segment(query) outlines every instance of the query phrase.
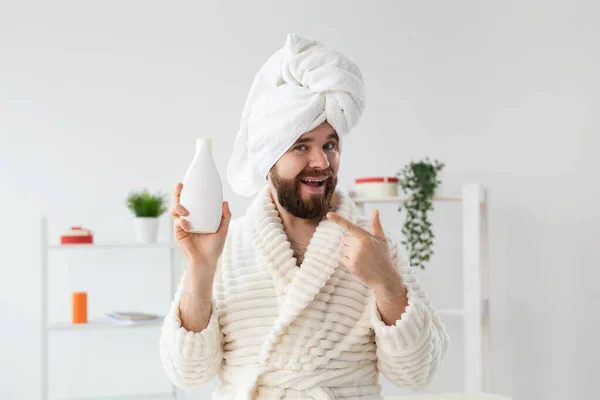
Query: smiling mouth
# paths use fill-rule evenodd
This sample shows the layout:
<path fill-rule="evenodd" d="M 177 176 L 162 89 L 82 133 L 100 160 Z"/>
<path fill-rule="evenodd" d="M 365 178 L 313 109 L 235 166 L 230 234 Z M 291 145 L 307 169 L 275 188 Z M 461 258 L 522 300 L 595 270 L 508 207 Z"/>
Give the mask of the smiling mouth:
<path fill-rule="evenodd" d="M 304 178 L 306 179 L 301 179 L 301 182 L 306 185 L 312 187 L 319 187 L 323 186 L 326 182 L 328 178 Z"/>

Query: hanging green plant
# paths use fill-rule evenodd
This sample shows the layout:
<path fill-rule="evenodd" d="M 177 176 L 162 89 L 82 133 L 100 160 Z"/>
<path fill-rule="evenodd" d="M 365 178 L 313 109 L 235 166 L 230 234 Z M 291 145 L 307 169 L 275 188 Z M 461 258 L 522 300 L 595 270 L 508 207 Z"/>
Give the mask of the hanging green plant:
<path fill-rule="evenodd" d="M 408 195 L 408 199 L 398 210 L 406 209 L 406 218 L 402 230 L 405 238 L 402 242 L 409 254 L 411 266 L 417 268 L 425 269 L 425 265 L 434 253 L 433 249 L 434 235 L 431 229 L 432 225 L 429 220 L 429 211 L 433 210 L 432 199 L 438 186 L 441 182 L 438 178 L 438 173 L 445 165 L 437 161 L 431 161 L 428 157 L 423 160 L 409 163 L 397 174 L 401 190 Z"/>

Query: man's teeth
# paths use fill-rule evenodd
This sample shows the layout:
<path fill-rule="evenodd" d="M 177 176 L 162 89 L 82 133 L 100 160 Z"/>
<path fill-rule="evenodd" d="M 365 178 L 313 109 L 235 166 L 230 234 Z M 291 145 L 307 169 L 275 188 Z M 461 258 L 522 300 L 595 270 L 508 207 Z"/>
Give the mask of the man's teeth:
<path fill-rule="evenodd" d="M 324 180 L 320 180 L 308 179 L 303 179 L 303 181 L 311 182 L 315 182 L 319 183 L 324 182 Z"/>

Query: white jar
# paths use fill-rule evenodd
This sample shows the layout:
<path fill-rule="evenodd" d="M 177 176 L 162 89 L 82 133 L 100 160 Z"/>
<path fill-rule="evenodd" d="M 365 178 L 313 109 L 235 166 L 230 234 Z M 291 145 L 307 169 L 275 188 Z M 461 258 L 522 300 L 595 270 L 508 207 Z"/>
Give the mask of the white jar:
<path fill-rule="evenodd" d="M 355 187 L 356 197 L 361 198 L 371 198 L 394 197 L 398 197 L 398 178 L 394 177 L 365 177 L 355 179 Z"/>

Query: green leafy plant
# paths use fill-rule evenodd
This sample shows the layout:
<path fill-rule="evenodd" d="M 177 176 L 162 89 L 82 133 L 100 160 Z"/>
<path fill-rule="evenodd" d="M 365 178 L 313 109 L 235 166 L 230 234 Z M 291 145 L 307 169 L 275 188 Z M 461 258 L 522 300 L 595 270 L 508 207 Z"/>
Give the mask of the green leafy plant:
<path fill-rule="evenodd" d="M 142 192 L 132 192 L 128 195 L 126 203 L 127 207 L 138 217 L 160 217 L 167 209 L 166 205 L 167 201 L 166 195 L 159 192 L 155 195 L 150 194 L 145 188 Z"/>
<path fill-rule="evenodd" d="M 408 200 L 400 207 L 399 212 L 403 207 L 406 211 L 406 218 L 402 230 L 405 238 L 402 242 L 409 254 L 410 262 L 413 267 L 424 269 L 426 264 L 434 253 L 432 248 L 435 237 L 431 229 L 432 225 L 429 219 L 428 213 L 433 210 L 432 199 L 438 186 L 441 182 L 438 178 L 438 173 L 445 165 L 436 160 L 432 162 L 428 157 L 423 160 L 408 163 L 398 174 L 400 189 L 408 196 Z"/>

